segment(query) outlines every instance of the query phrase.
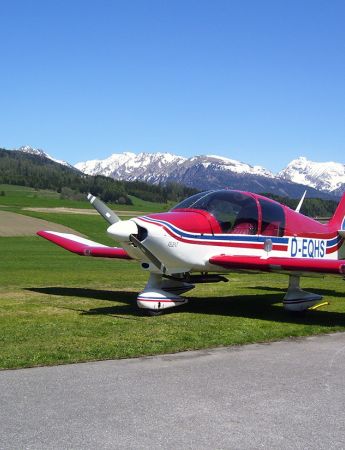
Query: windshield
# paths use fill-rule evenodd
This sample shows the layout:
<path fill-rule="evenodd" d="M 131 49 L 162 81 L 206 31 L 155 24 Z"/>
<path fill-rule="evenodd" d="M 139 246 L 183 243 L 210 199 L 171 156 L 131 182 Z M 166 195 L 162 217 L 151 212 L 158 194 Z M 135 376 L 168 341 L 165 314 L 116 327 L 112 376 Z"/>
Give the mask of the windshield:
<path fill-rule="evenodd" d="M 200 193 L 199 193 L 187 198 L 172 208 L 171 211 L 175 210 L 176 209 L 184 209 L 189 208 L 202 209 L 204 208 L 195 207 L 195 203 L 196 204 L 202 199 L 207 196 L 214 191 L 205 191 Z"/>
<path fill-rule="evenodd" d="M 246 234 L 257 234 L 258 228 L 258 211 L 257 204 L 254 198 L 247 194 L 241 192 L 222 190 L 218 191 L 209 191 L 197 194 L 187 199 L 175 206 L 172 210 L 189 208 L 205 210 L 214 216 L 217 220 L 221 228 L 223 233 Z"/>

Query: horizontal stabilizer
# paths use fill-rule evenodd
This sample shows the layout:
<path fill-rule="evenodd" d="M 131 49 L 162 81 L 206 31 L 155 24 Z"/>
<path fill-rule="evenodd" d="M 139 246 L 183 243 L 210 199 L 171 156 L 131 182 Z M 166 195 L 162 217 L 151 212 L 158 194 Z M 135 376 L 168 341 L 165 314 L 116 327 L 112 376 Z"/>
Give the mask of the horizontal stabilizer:
<path fill-rule="evenodd" d="M 209 259 L 210 263 L 230 270 L 233 269 L 261 271 L 272 272 L 297 272 L 330 273 L 344 275 L 345 273 L 345 260 L 310 259 L 294 258 L 283 258 L 275 257 L 263 258 L 252 256 L 243 256 L 219 255 Z"/>
<path fill-rule="evenodd" d="M 130 257 L 124 249 L 115 247 L 110 247 L 72 234 L 49 231 L 38 231 L 37 234 L 42 237 L 58 245 L 71 252 L 84 256 L 103 257 L 125 259 L 131 259 Z"/>

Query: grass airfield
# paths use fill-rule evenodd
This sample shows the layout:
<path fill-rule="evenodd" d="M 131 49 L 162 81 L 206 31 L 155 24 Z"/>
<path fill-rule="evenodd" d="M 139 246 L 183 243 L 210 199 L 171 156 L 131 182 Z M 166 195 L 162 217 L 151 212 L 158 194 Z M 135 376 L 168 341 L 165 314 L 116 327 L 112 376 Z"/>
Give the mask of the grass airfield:
<path fill-rule="evenodd" d="M 191 302 L 158 317 L 145 317 L 136 308 L 136 295 L 144 286 L 148 276 L 135 262 L 131 261 L 78 257 L 36 236 L 0 237 L 0 368 L 14 368 L 129 357 L 256 342 L 266 342 L 285 338 L 340 331 L 345 331 L 344 281 L 341 277 L 309 278 L 302 279 L 302 287 L 321 294 L 330 304 L 301 316 L 294 316 L 284 311 L 281 303 L 288 281 L 287 276 L 267 274 L 253 275 L 231 273 L 228 283 L 200 285 L 186 295 Z M 107 224 L 99 216 L 31 211 L 22 209 L 28 207 L 49 207 L 88 208 L 88 203 L 63 201 L 54 193 L 36 191 L 15 186 L 0 186 L 7 194 L 0 198 L 0 210 L 8 210 L 25 215 L 65 225 L 93 239 L 106 244 L 113 243 L 105 234 Z M 123 211 L 156 211 L 163 206 L 136 201 L 131 208 L 127 207 Z"/>

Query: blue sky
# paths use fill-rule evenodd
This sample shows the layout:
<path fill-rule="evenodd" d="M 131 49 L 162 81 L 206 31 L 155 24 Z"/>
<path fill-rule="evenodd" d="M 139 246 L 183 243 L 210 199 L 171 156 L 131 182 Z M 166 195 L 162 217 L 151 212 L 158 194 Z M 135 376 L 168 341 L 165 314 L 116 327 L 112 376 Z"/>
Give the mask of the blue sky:
<path fill-rule="evenodd" d="M 280 170 L 293 158 L 302 155 L 316 161 L 334 160 L 345 163 L 345 2 L 334 0 L 265 1 L 186 0 L 78 1 L 1 0 L 0 5 L 0 147 L 13 148 L 26 144 L 44 149 L 53 156 L 73 163 L 87 159 L 104 158 L 115 152 L 166 151 L 186 156 L 198 154 L 217 154 L 264 166 L 274 171 Z"/>

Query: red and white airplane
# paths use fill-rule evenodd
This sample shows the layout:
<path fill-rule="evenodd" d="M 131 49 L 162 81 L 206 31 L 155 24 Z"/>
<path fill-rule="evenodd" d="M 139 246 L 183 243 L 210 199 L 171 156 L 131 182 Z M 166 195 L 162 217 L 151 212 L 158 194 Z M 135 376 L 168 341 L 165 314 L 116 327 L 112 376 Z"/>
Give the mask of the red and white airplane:
<path fill-rule="evenodd" d="M 83 256 L 135 259 L 140 262 L 142 269 L 150 273 L 148 283 L 137 298 L 138 308 L 144 308 L 151 314 L 156 314 L 165 309 L 187 303 L 187 299 L 179 295 L 194 288 L 195 283 L 227 281 L 223 273 L 243 271 L 287 273 L 289 277 L 289 284 L 283 302 L 285 309 L 293 311 L 306 310 L 321 299 L 320 295 L 304 291 L 300 287 L 300 277 L 321 274 L 345 275 L 345 262 L 342 245 L 345 237 L 345 193 L 342 198 L 331 220 L 324 225 L 299 213 L 277 202 L 254 193 L 230 190 L 213 190 L 193 195 L 180 203 L 168 212 L 148 215 L 121 221 L 116 214 L 97 198 L 89 194 L 88 199 L 95 208 L 109 223 L 108 234 L 121 244 L 123 248 L 107 246 L 70 234 L 39 230 L 39 235 L 68 250 Z"/>

